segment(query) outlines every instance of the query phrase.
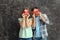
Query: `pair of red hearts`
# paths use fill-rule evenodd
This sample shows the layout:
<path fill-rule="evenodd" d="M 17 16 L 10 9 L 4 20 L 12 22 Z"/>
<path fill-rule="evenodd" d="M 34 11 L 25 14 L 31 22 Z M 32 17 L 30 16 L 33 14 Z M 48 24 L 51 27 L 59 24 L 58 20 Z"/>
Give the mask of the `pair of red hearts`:
<path fill-rule="evenodd" d="M 40 10 L 36 9 L 31 13 L 34 14 L 40 12 L 38 11 Z"/>
<path fill-rule="evenodd" d="M 23 11 L 23 14 L 29 14 L 29 11 Z"/>
<path fill-rule="evenodd" d="M 34 14 L 40 11 L 37 9 L 33 11 L 32 14 Z M 29 14 L 29 11 L 24 11 L 23 14 Z"/>

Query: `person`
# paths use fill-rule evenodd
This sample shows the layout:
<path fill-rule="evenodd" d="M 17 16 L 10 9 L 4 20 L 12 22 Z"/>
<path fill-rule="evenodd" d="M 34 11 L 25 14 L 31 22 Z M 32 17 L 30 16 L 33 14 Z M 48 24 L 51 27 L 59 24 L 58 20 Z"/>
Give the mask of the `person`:
<path fill-rule="evenodd" d="M 42 11 L 41 13 L 37 7 L 35 7 L 31 9 L 32 11 L 32 15 L 33 19 L 32 24 L 33 28 L 35 31 L 34 30 L 34 35 L 35 39 L 33 40 L 47 40 L 48 33 L 47 32 L 46 24 L 49 24 L 49 20 L 46 14 L 43 14 Z"/>
<path fill-rule="evenodd" d="M 22 17 L 24 18 L 18 18 L 18 19 L 20 26 L 19 36 L 19 40 L 32 40 L 32 35 L 33 37 L 32 32 L 32 26 L 31 28 L 32 22 L 32 18 L 29 18 L 30 14 L 29 13 L 29 9 L 28 8 L 24 8 L 22 13 Z"/>

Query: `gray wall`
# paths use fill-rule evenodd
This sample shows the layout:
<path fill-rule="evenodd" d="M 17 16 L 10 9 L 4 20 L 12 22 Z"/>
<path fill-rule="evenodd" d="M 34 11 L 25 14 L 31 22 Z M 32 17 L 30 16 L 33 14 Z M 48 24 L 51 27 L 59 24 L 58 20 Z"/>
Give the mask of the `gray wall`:
<path fill-rule="evenodd" d="M 60 22 L 60 18 L 59 20 L 60 14 L 59 16 L 60 12 L 59 14 L 60 10 L 59 12 L 60 6 L 60 1 L 58 0 L 0 0 L 0 40 L 18 40 L 18 36 L 19 26 L 17 18 L 21 17 L 21 12 L 22 10 L 25 6 L 30 8 L 31 9 L 32 7 L 37 6 L 40 10 L 42 12 L 47 14 L 50 20 L 50 24 L 47 26 L 49 35 L 48 40 L 60 40 L 60 26 L 59 28 L 60 24 L 59 26 Z M 30 14 L 31 14 L 31 10 L 30 10 Z"/>

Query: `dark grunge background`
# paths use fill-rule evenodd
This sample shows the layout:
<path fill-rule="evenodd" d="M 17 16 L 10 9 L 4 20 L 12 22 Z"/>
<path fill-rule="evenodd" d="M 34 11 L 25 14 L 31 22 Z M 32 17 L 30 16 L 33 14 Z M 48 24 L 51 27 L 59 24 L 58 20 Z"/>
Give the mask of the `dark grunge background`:
<path fill-rule="evenodd" d="M 35 6 L 36 6 L 41 10 L 39 11 L 43 11 L 42 12 L 47 14 L 50 20 L 50 25 L 47 26 L 49 34 L 48 40 L 60 40 L 60 26 L 59 28 L 60 24 L 59 26 L 60 22 L 60 17 L 59 19 L 60 15 L 59 12 L 60 14 L 60 9 L 59 11 L 60 7 L 60 0 L 0 0 L 0 40 L 18 40 L 18 36 L 19 26 L 17 18 L 20 17 L 21 17 L 21 13 L 22 9 L 26 6 L 30 8 L 30 9 Z M 31 12 L 30 11 L 30 13 L 31 13 Z"/>

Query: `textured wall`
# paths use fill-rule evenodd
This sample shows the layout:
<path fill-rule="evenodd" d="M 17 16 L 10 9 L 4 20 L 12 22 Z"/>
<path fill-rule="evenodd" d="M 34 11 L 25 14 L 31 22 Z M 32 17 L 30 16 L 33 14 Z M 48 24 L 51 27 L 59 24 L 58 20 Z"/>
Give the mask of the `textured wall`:
<path fill-rule="evenodd" d="M 60 17 L 59 13 L 60 11 L 59 12 L 60 7 L 60 5 L 59 7 L 60 1 L 58 0 L 0 0 L 0 40 L 18 40 L 18 36 L 19 26 L 17 18 L 20 17 L 21 17 L 21 13 L 22 9 L 26 6 L 30 8 L 30 9 L 35 6 L 36 6 L 41 10 L 39 11 L 43 11 L 42 12 L 47 14 L 50 20 L 50 25 L 47 26 L 49 34 L 48 40 L 60 40 L 59 36 L 60 38 L 60 26 L 59 28 L 60 24 L 59 26 L 60 22 L 59 16 Z"/>

